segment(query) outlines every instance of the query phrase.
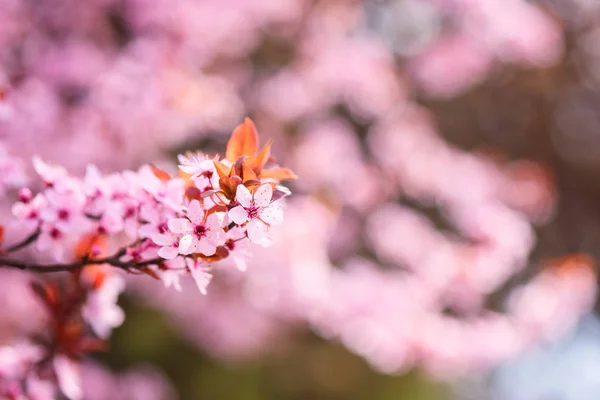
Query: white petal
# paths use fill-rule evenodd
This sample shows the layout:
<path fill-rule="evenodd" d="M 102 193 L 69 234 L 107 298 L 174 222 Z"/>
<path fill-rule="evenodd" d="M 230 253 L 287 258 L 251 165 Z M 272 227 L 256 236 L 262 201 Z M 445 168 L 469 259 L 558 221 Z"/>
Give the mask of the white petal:
<path fill-rule="evenodd" d="M 192 230 L 192 226 L 190 222 L 185 218 L 172 218 L 168 220 L 168 227 L 171 232 L 179 234 L 185 234 L 191 231 Z"/>
<path fill-rule="evenodd" d="M 237 188 L 236 193 L 236 199 L 244 208 L 248 208 L 251 206 L 252 202 L 252 196 L 250 192 L 244 185 L 240 184 Z"/>
<path fill-rule="evenodd" d="M 197 224 L 201 223 L 204 217 L 204 210 L 198 200 L 192 200 L 192 201 L 188 207 L 188 216 L 192 223 Z"/>
<path fill-rule="evenodd" d="M 203 254 L 206 256 L 211 256 L 215 254 L 216 250 L 216 246 L 208 240 L 204 239 L 202 239 L 198 241 L 197 250 L 198 252 Z"/>
<path fill-rule="evenodd" d="M 212 279 L 212 275 L 201 267 L 197 266 L 198 267 L 191 267 L 190 270 L 192 276 L 201 294 L 207 295 L 207 288 L 210 283 Z"/>
<path fill-rule="evenodd" d="M 247 270 L 247 264 L 246 260 L 244 256 L 235 252 L 230 253 L 230 254 L 238 270 L 244 272 Z"/>
<path fill-rule="evenodd" d="M 179 169 L 185 173 L 191 175 L 192 175 L 198 172 L 200 169 L 198 165 L 179 165 Z"/>
<path fill-rule="evenodd" d="M 167 246 L 171 245 L 173 241 L 171 235 L 167 234 L 163 234 L 155 233 L 151 236 L 152 241 L 156 244 L 160 246 Z"/>
<path fill-rule="evenodd" d="M 215 227 L 217 228 L 210 229 L 206 232 L 205 237 L 207 239 L 212 243 L 216 245 L 221 241 L 225 241 L 225 233 L 223 229 L 219 227 Z"/>
<path fill-rule="evenodd" d="M 271 225 L 277 225 L 283 223 L 283 209 L 280 203 L 276 201 L 267 207 L 264 208 L 259 211 L 259 215 L 260 219 L 267 223 Z"/>
<path fill-rule="evenodd" d="M 247 228 L 249 238 L 252 242 L 266 247 L 271 243 L 270 239 L 268 235 L 267 226 L 259 220 L 255 219 L 249 222 Z"/>
<path fill-rule="evenodd" d="M 222 224 L 222 215 L 215 215 L 218 214 L 224 214 L 222 213 L 212 213 L 212 214 L 208 216 L 206 222 L 205 226 L 210 230 L 216 229 L 215 230 L 220 228 Z"/>
<path fill-rule="evenodd" d="M 248 214 L 246 210 L 241 206 L 236 206 L 228 212 L 228 215 L 231 220 L 238 225 L 242 224 L 248 220 Z"/>
<path fill-rule="evenodd" d="M 62 393 L 68 398 L 72 400 L 79 400 L 83 398 L 83 394 L 81 376 L 79 364 L 66 356 L 60 355 L 54 357 L 53 363 L 54 371 L 56 375 L 58 386 Z"/>
<path fill-rule="evenodd" d="M 180 239 L 179 244 L 179 253 L 184 255 L 191 254 L 194 250 L 194 239 L 192 235 L 185 235 Z"/>
<path fill-rule="evenodd" d="M 266 207 L 270 203 L 273 193 L 272 186 L 269 184 L 261 185 L 254 195 L 254 205 L 258 207 Z"/>
<path fill-rule="evenodd" d="M 170 246 L 166 246 L 160 248 L 157 253 L 158 255 L 159 256 L 165 259 L 169 260 L 174 258 L 177 257 L 178 253 L 179 253 L 177 248 Z"/>

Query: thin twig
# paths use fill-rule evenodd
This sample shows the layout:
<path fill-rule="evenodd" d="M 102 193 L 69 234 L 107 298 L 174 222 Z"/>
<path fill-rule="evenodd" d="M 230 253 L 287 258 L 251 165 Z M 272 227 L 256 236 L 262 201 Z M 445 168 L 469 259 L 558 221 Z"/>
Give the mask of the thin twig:
<path fill-rule="evenodd" d="M 39 236 L 41 232 L 39 228 L 38 228 L 29 236 L 23 240 L 23 241 L 6 248 L 6 249 L 1 250 L 5 253 L 9 253 L 17 251 L 27 246 L 35 241 Z"/>
<path fill-rule="evenodd" d="M 79 269 L 87 265 L 107 264 L 127 271 L 131 269 L 137 269 L 149 265 L 162 263 L 165 260 L 161 258 L 156 258 L 137 262 L 136 260 L 124 261 L 120 259 L 125 253 L 127 249 L 121 249 L 120 251 L 111 256 L 103 258 L 81 260 L 70 263 L 62 264 L 39 264 L 22 262 L 17 260 L 7 259 L 0 258 L 0 268 L 14 268 L 39 273 L 65 272 Z"/>

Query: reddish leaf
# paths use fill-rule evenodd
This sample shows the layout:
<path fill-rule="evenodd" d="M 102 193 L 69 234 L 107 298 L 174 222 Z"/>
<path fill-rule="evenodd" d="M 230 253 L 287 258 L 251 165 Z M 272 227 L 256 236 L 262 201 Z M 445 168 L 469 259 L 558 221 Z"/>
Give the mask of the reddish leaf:
<path fill-rule="evenodd" d="M 222 163 L 217 161 L 213 161 L 216 170 L 218 174 L 221 179 L 229 176 L 230 172 L 230 168 L 225 165 Z"/>
<path fill-rule="evenodd" d="M 200 200 L 202 197 L 202 192 L 195 186 L 191 186 L 185 189 L 185 196 L 189 201 L 196 200 Z"/>
<path fill-rule="evenodd" d="M 261 171 L 261 178 L 270 178 L 278 180 L 296 180 L 297 177 L 290 169 L 281 167 L 282 168 L 277 168 L 266 170 Z"/>
<path fill-rule="evenodd" d="M 83 338 L 78 341 L 77 348 L 78 352 L 84 353 L 95 352 L 103 352 L 108 350 L 108 343 L 102 340 L 94 338 L 89 337 Z"/>
<path fill-rule="evenodd" d="M 75 257 L 78 259 L 92 259 L 99 256 L 103 253 L 106 246 L 106 240 L 105 235 L 99 234 L 94 232 L 83 236 L 78 242 L 75 248 Z M 101 254 L 97 254 L 99 249 Z"/>
<path fill-rule="evenodd" d="M 153 171 L 154 175 L 162 181 L 165 182 L 170 180 L 171 178 L 171 176 L 165 171 L 159 168 L 154 165 L 151 165 L 152 173 Z"/>
<path fill-rule="evenodd" d="M 240 157 L 245 156 L 254 157 L 257 151 L 258 145 L 258 135 L 257 130 L 253 122 L 247 117 L 244 122 L 236 127 L 227 145 L 226 152 L 226 157 L 229 161 L 234 162 Z"/>
<path fill-rule="evenodd" d="M 245 183 L 249 181 L 255 181 L 259 179 L 253 170 L 244 159 L 241 164 L 241 173 L 239 174 L 242 179 L 242 182 Z"/>
<path fill-rule="evenodd" d="M 54 287 L 49 284 L 45 284 L 35 281 L 31 281 L 30 285 L 33 291 L 42 302 L 47 306 L 50 311 L 54 311 L 57 305 L 58 301 L 58 290 Z"/>
<path fill-rule="evenodd" d="M 269 139 L 263 147 L 252 163 L 252 166 L 255 172 L 259 175 L 262 170 L 271 157 L 271 153 L 272 139 Z"/>

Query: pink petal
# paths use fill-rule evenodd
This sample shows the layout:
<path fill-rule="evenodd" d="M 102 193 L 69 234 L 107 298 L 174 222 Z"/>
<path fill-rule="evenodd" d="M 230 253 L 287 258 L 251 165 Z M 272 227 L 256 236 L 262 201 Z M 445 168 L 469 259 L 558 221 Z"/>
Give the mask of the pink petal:
<path fill-rule="evenodd" d="M 181 238 L 179 242 L 179 246 L 178 250 L 180 254 L 186 255 L 191 253 L 194 252 L 194 239 L 192 235 L 186 235 Z"/>
<path fill-rule="evenodd" d="M 205 239 L 201 239 L 203 240 L 198 241 L 197 250 L 198 252 L 203 254 L 206 256 L 211 256 L 215 254 L 216 250 L 216 246 L 212 243 Z"/>
<path fill-rule="evenodd" d="M 54 369 L 58 383 L 58 385 L 63 394 L 71 400 L 78 400 L 83 398 L 83 395 L 81 379 L 79 368 L 79 364 L 66 356 L 59 355 L 54 358 L 53 363 Z"/>
<path fill-rule="evenodd" d="M 206 239 L 215 245 L 225 237 L 225 233 L 222 228 L 218 227 L 217 228 L 211 229 L 206 232 L 205 237 Z"/>
<path fill-rule="evenodd" d="M 256 219 L 254 219 L 248 223 L 247 228 L 249 238 L 252 242 L 266 247 L 272 243 L 268 235 L 267 226 L 262 222 Z"/>
<path fill-rule="evenodd" d="M 188 212 L 187 212 L 189 219 L 193 222 L 191 223 L 197 224 L 201 223 L 204 217 L 204 210 L 198 200 L 193 200 L 188 207 Z"/>
<path fill-rule="evenodd" d="M 191 223 L 185 218 L 173 218 L 168 220 L 168 227 L 171 232 L 179 234 L 185 234 L 191 231 L 192 227 Z"/>
<path fill-rule="evenodd" d="M 260 219 L 269 224 L 273 225 L 277 225 L 283 223 L 283 209 L 279 203 L 280 202 L 275 202 L 267 207 L 260 210 L 259 215 Z"/>
<path fill-rule="evenodd" d="M 177 248 L 168 246 L 170 247 L 163 247 L 159 249 L 157 253 L 159 257 L 161 257 L 168 260 L 173 259 L 178 256 L 179 252 Z"/>
<path fill-rule="evenodd" d="M 238 270 L 244 272 L 247 270 L 247 263 L 245 258 L 243 255 L 236 252 L 235 252 L 230 253 L 230 254 Z"/>
<path fill-rule="evenodd" d="M 207 218 L 205 226 L 210 230 L 216 230 L 220 228 L 222 224 L 222 221 L 223 213 L 213 213 Z M 221 215 L 216 215 L 219 214 Z"/>
<path fill-rule="evenodd" d="M 207 288 L 210 283 L 212 279 L 212 275 L 200 266 L 190 267 L 191 275 L 195 282 L 201 294 L 206 295 L 207 293 Z"/>
<path fill-rule="evenodd" d="M 236 206 L 228 212 L 228 215 L 231 220 L 238 225 L 242 224 L 248 220 L 248 214 L 246 210 L 241 206 Z"/>
<path fill-rule="evenodd" d="M 163 234 L 153 233 L 151 237 L 152 241 L 156 244 L 160 246 L 169 246 L 172 244 L 173 240 L 170 234 Z"/>
<path fill-rule="evenodd" d="M 236 200 L 245 208 L 249 208 L 252 204 L 252 196 L 248 189 L 243 185 L 239 184 L 237 188 L 236 193 Z"/>
<path fill-rule="evenodd" d="M 266 207 L 270 203 L 273 193 L 272 186 L 269 184 L 261 185 L 254 195 L 254 205 L 258 207 Z"/>

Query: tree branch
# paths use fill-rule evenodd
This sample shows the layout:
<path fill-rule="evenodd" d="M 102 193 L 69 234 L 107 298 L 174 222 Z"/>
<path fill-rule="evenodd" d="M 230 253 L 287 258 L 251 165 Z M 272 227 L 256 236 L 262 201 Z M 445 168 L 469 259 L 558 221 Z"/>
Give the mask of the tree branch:
<path fill-rule="evenodd" d="M 9 253 L 17 251 L 27 246 L 35 241 L 39 236 L 41 232 L 39 228 L 38 228 L 29 236 L 23 240 L 23 241 L 6 248 L 6 249 L 1 250 L 5 253 Z"/>
<path fill-rule="evenodd" d="M 69 263 L 59 264 L 39 264 L 22 262 L 17 260 L 8 259 L 0 257 L 0 268 L 14 268 L 39 273 L 67 272 L 76 270 L 88 265 L 108 264 L 114 267 L 127 271 L 154 264 L 159 264 L 165 261 L 161 258 L 157 258 L 141 261 L 129 260 L 131 261 L 122 261 L 121 258 L 125 253 L 125 249 L 121 249 L 120 251 L 109 257 L 93 259 L 85 259 Z"/>

